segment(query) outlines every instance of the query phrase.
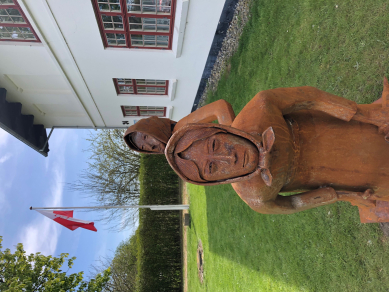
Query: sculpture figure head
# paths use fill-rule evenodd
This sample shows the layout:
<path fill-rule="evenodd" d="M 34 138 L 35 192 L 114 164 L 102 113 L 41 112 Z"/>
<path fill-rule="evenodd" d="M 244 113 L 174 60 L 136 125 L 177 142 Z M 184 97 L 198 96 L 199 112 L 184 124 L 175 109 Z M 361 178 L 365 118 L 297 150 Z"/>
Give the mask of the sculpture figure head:
<path fill-rule="evenodd" d="M 231 127 L 215 124 L 190 124 L 177 131 L 170 139 L 165 150 L 165 154 L 170 165 L 181 178 L 186 181 L 194 184 L 205 185 L 210 185 L 230 183 L 248 179 L 254 175 L 259 174 L 261 170 L 259 166 L 263 151 L 261 137 L 258 139 L 247 133 Z"/>
<path fill-rule="evenodd" d="M 142 119 L 135 124 L 129 127 L 125 133 L 123 138 L 126 143 L 132 150 L 143 153 L 152 154 L 163 154 L 167 143 L 172 134 L 172 126 L 174 122 L 169 119 L 163 118 L 153 117 Z"/>

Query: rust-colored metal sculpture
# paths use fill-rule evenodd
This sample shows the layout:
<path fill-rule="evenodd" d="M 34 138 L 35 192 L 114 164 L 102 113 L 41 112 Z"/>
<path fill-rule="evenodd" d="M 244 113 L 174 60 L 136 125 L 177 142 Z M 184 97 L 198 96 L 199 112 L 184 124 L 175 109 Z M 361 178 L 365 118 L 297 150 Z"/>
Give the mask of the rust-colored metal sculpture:
<path fill-rule="evenodd" d="M 201 185 L 212 185 L 230 183 L 239 196 L 255 211 L 267 214 L 289 214 L 340 201 L 347 201 L 359 207 L 361 222 L 389 222 L 389 180 L 389 110 L 386 106 L 386 101 L 389 96 L 389 86 L 385 78 L 383 94 L 379 104 L 358 105 L 354 102 L 311 87 L 281 88 L 260 92 L 246 105 L 230 126 L 214 124 L 193 124 L 187 125 L 176 131 L 169 141 L 165 150 L 165 154 L 170 164 L 180 177 L 188 182 Z M 300 192 L 290 196 L 281 196 L 281 192 Z"/>
<path fill-rule="evenodd" d="M 172 134 L 173 133 L 184 126 L 190 123 L 207 123 L 216 120 L 223 125 L 231 125 L 231 124 L 235 117 L 232 107 L 229 103 L 224 100 L 219 100 L 201 108 L 185 117 L 178 122 L 165 118 L 152 117 L 139 120 L 137 123 L 129 127 L 123 137 L 126 143 L 132 150 L 143 153 L 154 154 L 163 154 L 167 143 Z"/>

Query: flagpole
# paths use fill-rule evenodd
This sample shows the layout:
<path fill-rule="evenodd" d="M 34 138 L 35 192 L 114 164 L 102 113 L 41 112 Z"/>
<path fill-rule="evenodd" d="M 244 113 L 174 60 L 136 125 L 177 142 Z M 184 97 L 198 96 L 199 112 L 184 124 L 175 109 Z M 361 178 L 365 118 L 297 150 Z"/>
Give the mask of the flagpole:
<path fill-rule="evenodd" d="M 60 210 L 69 209 L 111 209 L 118 208 L 116 209 L 137 208 L 149 208 L 152 210 L 185 210 L 189 209 L 189 205 L 127 205 L 123 206 L 103 206 L 83 207 L 34 207 L 30 206 L 30 210 L 37 210 L 42 209 L 40 210 L 47 209 L 62 209 Z"/>

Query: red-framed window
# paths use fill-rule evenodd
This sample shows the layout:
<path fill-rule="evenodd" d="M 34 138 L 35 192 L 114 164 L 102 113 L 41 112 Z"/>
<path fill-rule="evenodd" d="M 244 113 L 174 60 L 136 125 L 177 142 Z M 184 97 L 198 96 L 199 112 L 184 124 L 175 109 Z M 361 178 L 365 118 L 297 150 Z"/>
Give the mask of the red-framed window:
<path fill-rule="evenodd" d="M 113 78 L 117 94 L 124 94 L 147 95 L 168 95 L 168 84 L 169 84 L 167 80 L 143 79 L 139 79 L 117 78 Z"/>
<path fill-rule="evenodd" d="M 154 106 L 121 106 L 122 111 L 124 117 L 134 116 L 141 117 L 147 117 L 151 116 L 164 117 L 166 116 L 166 107 Z"/>
<path fill-rule="evenodd" d="M 175 0 L 92 0 L 93 5 L 103 42 L 105 47 L 119 47 L 136 48 L 159 49 L 171 49 L 174 24 L 174 18 Z"/>
<path fill-rule="evenodd" d="M 0 0 L 0 41 L 6 41 L 29 42 L 40 42 L 39 38 L 35 32 L 27 18 L 21 8 L 17 0 Z"/>

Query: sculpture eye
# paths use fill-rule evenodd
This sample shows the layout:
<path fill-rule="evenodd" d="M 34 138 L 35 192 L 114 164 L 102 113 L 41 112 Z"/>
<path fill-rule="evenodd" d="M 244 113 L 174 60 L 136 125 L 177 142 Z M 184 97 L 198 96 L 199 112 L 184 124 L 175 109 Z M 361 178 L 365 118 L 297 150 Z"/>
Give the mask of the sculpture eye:
<path fill-rule="evenodd" d="M 210 162 L 209 165 L 209 173 L 212 173 L 214 163 L 212 162 Z"/>
<path fill-rule="evenodd" d="M 215 151 L 216 140 L 214 139 L 212 143 L 212 150 Z"/>
<path fill-rule="evenodd" d="M 147 139 L 147 135 L 144 135 L 144 140 L 146 140 Z"/>
<path fill-rule="evenodd" d="M 150 148 L 153 150 L 157 147 L 154 145 Z"/>

